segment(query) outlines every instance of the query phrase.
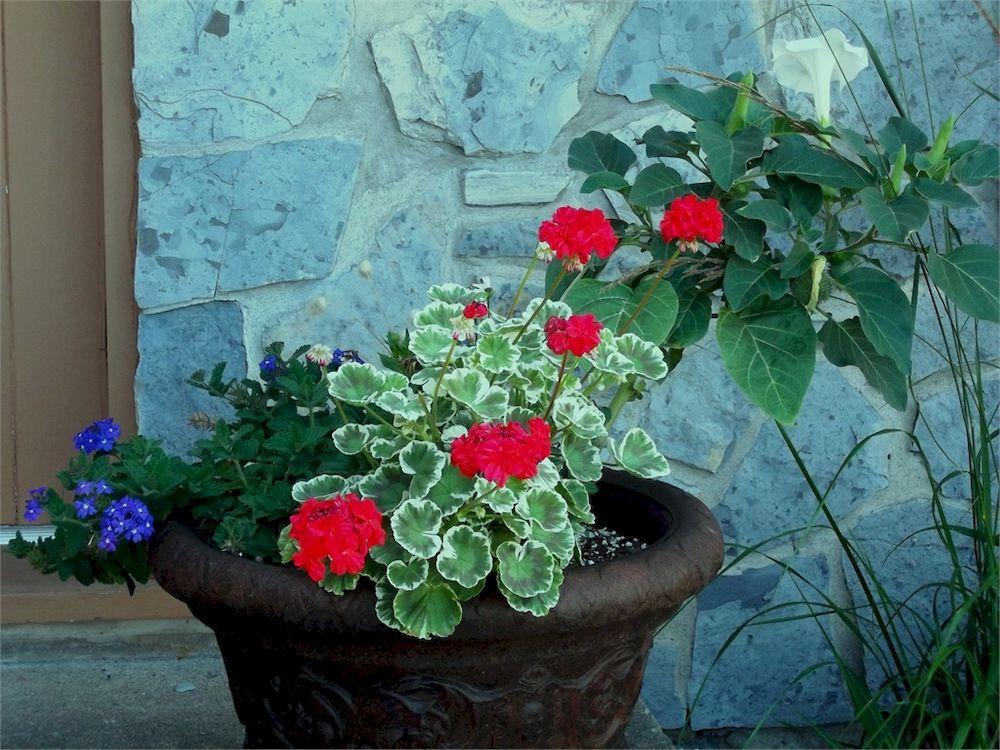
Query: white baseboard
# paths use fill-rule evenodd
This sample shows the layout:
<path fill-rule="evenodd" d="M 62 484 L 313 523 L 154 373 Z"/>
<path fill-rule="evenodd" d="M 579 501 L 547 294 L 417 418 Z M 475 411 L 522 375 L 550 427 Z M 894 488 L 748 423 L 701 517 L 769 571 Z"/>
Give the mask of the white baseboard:
<path fill-rule="evenodd" d="M 19 530 L 26 540 L 33 541 L 39 538 L 52 536 L 55 532 L 55 525 L 26 525 L 22 526 L 6 525 L 0 525 L 0 546 L 6 546 L 15 536 Z"/>

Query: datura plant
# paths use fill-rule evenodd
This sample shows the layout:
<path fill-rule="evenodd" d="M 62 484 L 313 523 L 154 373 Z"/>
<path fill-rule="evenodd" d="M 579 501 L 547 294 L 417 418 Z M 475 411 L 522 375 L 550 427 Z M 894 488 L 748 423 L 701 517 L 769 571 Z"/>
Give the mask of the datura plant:
<path fill-rule="evenodd" d="M 375 582 L 377 616 L 389 626 L 421 638 L 450 635 L 462 618 L 462 603 L 476 596 L 492 577 L 512 609 L 542 617 L 557 603 L 565 570 L 576 554 L 578 533 L 594 519 L 588 499 L 607 464 L 647 479 L 668 474 L 668 464 L 644 430 L 631 428 L 618 439 L 609 436 L 609 411 L 600 409 L 592 398 L 628 379 L 656 382 L 668 373 L 661 348 L 633 332 L 602 325 L 592 314 L 574 315 L 568 304 L 548 298 L 533 299 L 521 313 L 505 315 L 490 307 L 489 291 L 445 284 L 429 289 L 430 303 L 417 312 L 401 358 L 387 361 L 393 369 L 349 362 L 328 375 L 329 392 L 335 403 L 364 412 L 366 420 L 342 425 L 332 433 L 332 441 L 344 454 L 361 456 L 368 469 L 349 476 L 321 476 L 294 485 L 292 496 L 302 504 L 278 539 L 283 558 L 306 571 L 323 588 L 338 595 L 356 587 L 363 576 Z M 610 224 L 598 216 L 610 239 Z M 579 252 L 568 263 L 580 265 Z"/>

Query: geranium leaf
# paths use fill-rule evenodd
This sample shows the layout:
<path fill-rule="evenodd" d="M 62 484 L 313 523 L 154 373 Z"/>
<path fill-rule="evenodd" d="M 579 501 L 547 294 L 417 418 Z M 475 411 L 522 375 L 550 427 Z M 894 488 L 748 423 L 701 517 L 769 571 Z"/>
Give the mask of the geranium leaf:
<path fill-rule="evenodd" d="M 600 410 L 592 401 L 577 394 L 567 394 L 559 397 L 554 405 L 552 415 L 553 421 L 558 428 L 567 430 L 580 437 L 587 439 L 595 439 L 605 437 L 607 433 L 604 414 Z M 642 343 L 652 347 L 647 341 Z"/>
<path fill-rule="evenodd" d="M 520 496 L 515 509 L 518 515 L 548 531 L 555 531 L 568 525 L 568 510 L 566 501 L 554 490 L 542 489 L 533 489 L 525 492 Z"/>
<path fill-rule="evenodd" d="M 381 512 L 385 513 L 393 510 L 401 501 L 404 493 L 409 487 L 410 477 L 403 472 L 398 465 L 386 463 L 380 466 L 372 473 L 364 477 L 358 484 L 359 491 L 366 498 L 372 499 L 376 504 Z"/>
<path fill-rule="evenodd" d="M 462 314 L 462 305 L 458 303 L 451 303 L 439 301 L 433 301 L 415 314 L 414 321 L 415 327 L 420 328 L 432 325 L 446 329 L 450 329 L 454 318 Z"/>
<path fill-rule="evenodd" d="M 466 588 L 472 588 L 485 579 L 492 569 L 492 559 L 489 538 L 486 534 L 476 531 L 467 525 L 459 525 L 451 528 L 445 533 L 441 551 L 436 560 L 437 571 L 445 578 L 456 582 Z"/>
<path fill-rule="evenodd" d="M 411 391 L 390 391 L 380 394 L 374 402 L 378 407 L 393 415 L 410 422 L 422 419 L 426 413 L 417 396 Z"/>
<path fill-rule="evenodd" d="M 528 537 L 544 545 L 553 556 L 558 560 L 561 565 L 567 565 L 572 558 L 576 543 L 575 535 L 572 528 L 567 519 L 567 523 L 559 529 L 551 530 L 545 528 L 537 522 L 531 522 Z"/>
<path fill-rule="evenodd" d="M 441 477 L 427 492 L 426 498 L 435 504 L 441 510 L 444 515 L 449 515 L 459 509 L 473 494 L 474 480 L 464 476 L 453 466 L 449 464 L 443 467 Z"/>
<path fill-rule="evenodd" d="M 499 588 L 513 610 L 520 612 L 528 612 L 537 617 L 541 617 L 547 614 L 558 602 L 561 588 L 564 578 L 564 572 L 557 567 L 553 572 L 552 582 L 547 590 L 539 594 L 528 597 L 519 596 L 515 594 L 501 582 Z"/>
<path fill-rule="evenodd" d="M 394 538 L 402 547 L 415 556 L 427 559 L 437 553 L 441 545 L 439 533 L 442 521 L 441 509 L 427 499 L 417 500 L 409 499 L 404 502 L 393 512 L 390 522 Z"/>
<path fill-rule="evenodd" d="M 454 592 L 446 583 L 424 582 L 411 591 L 398 591 L 393 600 L 393 614 L 406 633 L 422 639 L 428 639 L 433 636 L 447 637 L 454 631 L 461 619 L 462 609 Z"/>
<path fill-rule="evenodd" d="M 652 380 L 659 380 L 667 375 L 668 369 L 661 350 L 659 347 L 631 333 L 626 333 L 618 337 L 617 345 L 620 353 L 628 362 L 628 373 L 635 373 L 644 378 Z"/>
<path fill-rule="evenodd" d="M 332 435 L 335 446 L 341 452 L 348 455 L 354 455 L 361 452 L 364 448 L 369 438 L 369 433 L 367 426 L 354 423 L 349 423 L 335 430 Z"/>
<path fill-rule="evenodd" d="M 444 362 L 454 342 L 451 331 L 444 327 L 432 325 L 418 329 L 411 338 L 409 345 L 410 350 L 417 358 L 420 363 L 425 366 L 439 364 Z"/>
<path fill-rule="evenodd" d="M 412 498 L 423 498 L 428 492 L 442 477 L 443 469 L 447 462 L 447 456 L 432 443 L 424 441 L 414 441 L 408 443 L 399 456 L 400 464 L 403 471 L 413 476 L 409 489 Z"/>
<path fill-rule="evenodd" d="M 600 455 L 600 450 L 590 441 L 579 438 L 572 434 L 566 434 L 562 441 L 562 451 L 566 466 L 571 475 L 581 481 L 598 481 L 601 477 L 603 468 Z"/>
<path fill-rule="evenodd" d="M 612 442 L 612 451 L 616 459 L 623 469 L 644 478 L 655 478 L 667 475 L 670 471 L 669 465 L 666 459 L 656 448 L 655 444 L 648 434 L 640 428 L 633 428 L 627 432 L 620 442 Z"/>
<path fill-rule="evenodd" d="M 386 570 L 386 574 L 390 583 L 399 590 L 409 591 L 424 583 L 428 575 L 429 565 L 426 559 L 416 558 L 407 562 L 398 560 L 389 563 Z"/>
<path fill-rule="evenodd" d="M 360 579 L 360 575 L 336 575 L 331 572 L 326 574 L 323 579 L 319 582 L 319 586 L 325 590 L 338 596 L 355 589 Z"/>
<path fill-rule="evenodd" d="M 520 357 L 520 350 L 508 337 L 500 334 L 490 334 L 480 338 L 476 348 L 480 366 L 488 372 L 496 374 L 512 370 Z"/>
<path fill-rule="evenodd" d="M 384 374 L 368 363 L 362 364 L 352 362 L 346 362 L 335 371 L 327 376 L 329 392 L 334 397 L 352 405 L 362 405 L 373 401 L 380 393 L 384 384 Z"/>
<path fill-rule="evenodd" d="M 591 509 L 589 495 L 583 483 L 573 479 L 568 479 L 561 481 L 557 489 L 567 501 L 568 510 L 571 515 L 586 523 L 593 523 L 595 518 Z"/>
<path fill-rule="evenodd" d="M 444 377 L 443 384 L 446 392 L 455 400 L 467 407 L 471 407 L 486 395 L 489 388 L 489 382 L 482 372 L 469 368 L 460 368 L 449 371 Z"/>
<path fill-rule="evenodd" d="M 347 485 L 347 481 L 344 477 L 332 475 L 321 475 L 312 479 L 295 483 L 292 488 L 292 499 L 300 503 L 311 498 L 326 499 L 345 492 Z"/>
<path fill-rule="evenodd" d="M 551 586 L 555 568 L 555 561 L 543 544 L 529 540 L 522 543 L 508 541 L 499 545 L 496 550 L 499 579 L 515 595 L 527 597 L 536 595 L 548 590 Z"/>

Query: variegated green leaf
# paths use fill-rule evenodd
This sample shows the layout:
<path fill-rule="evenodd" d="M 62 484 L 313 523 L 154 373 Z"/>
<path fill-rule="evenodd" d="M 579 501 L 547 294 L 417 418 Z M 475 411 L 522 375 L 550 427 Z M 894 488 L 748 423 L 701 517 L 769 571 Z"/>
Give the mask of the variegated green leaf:
<path fill-rule="evenodd" d="M 424 582 L 428 576 L 429 565 L 426 559 L 416 558 L 406 562 L 396 560 L 387 565 L 386 574 L 390 583 L 399 590 L 412 590 Z"/>
<path fill-rule="evenodd" d="M 627 372 L 635 373 L 642 377 L 652 380 L 659 380 L 666 376 L 668 369 L 661 348 L 629 332 L 617 338 L 618 352 L 628 361 Z"/>
<path fill-rule="evenodd" d="M 362 425 L 354 423 L 349 423 L 335 430 L 332 435 L 333 440 L 336 447 L 341 453 L 348 455 L 354 455 L 361 452 L 364 448 L 369 438 L 369 431 L 366 425 Z"/>
<path fill-rule="evenodd" d="M 532 489 L 525 492 L 520 496 L 515 509 L 518 515 L 548 531 L 555 531 L 568 525 L 568 513 L 567 504 L 563 497 L 553 490 Z"/>
<path fill-rule="evenodd" d="M 515 542 L 505 542 L 499 545 L 496 550 L 499 577 L 504 586 L 513 593 L 519 596 L 530 597 L 546 591 L 550 588 L 556 568 L 555 561 L 543 544 L 530 540 L 519 544 Z"/>
<path fill-rule="evenodd" d="M 414 500 L 410 499 L 401 504 L 392 515 L 390 522 L 395 540 L 406 550 L 417 557 L 428 559 L 437 553 L 441 545 L 440 531 L 442 520 L 442 514 L 439 508 L 428 500 Z"/>
<path fill-rule="evenodd" d="M 616 459 L 623 469 L 644 478 L 655 478 L 667 475 L 670 471 L 668 461 L 656 448 L 655 444 L 648 434 L 640 428 L 633 428 L 627 432 L 620 442 L 612 443 L 612 451 Z"/>
<path fill-rule="evenodd" d="M 453 590 L 445 583 L 426 582 L 410 591 L 399 591 L 393 601 L 393 613 L 405 632 L 421 639 L 428 639 L 433 636 L 446 637 L 454 631 L 461 619 L 462 609 Z"/>
<path fill-rule="evenodd" d="M 486 534 L 476 531 L 467 525 L 459 525 L 451 528 L 445 533 L 441 550 L 436 561 L 437 570 L 444 578 L 456 582 L 465 588 L 472 588 L 485 579 L 492 569 L 492 560 L 489 538 Z"/>
<path fill-rule="evenodd" d="M 382 390 L 385 380 L 384 374 L 371 365 L 348 362 L 341 365 L 335 372 L 328 374 L 327 379 L 329 392 L 335 398 L 353 405 L 362 405 L 373 401 Z"/>
<path fill-rule="evenodd" d="M 603 468 L 599 449 L 591 442 L 571 434 L 563 436 L 562 451 L 566 466 L 571 475 L 581 481 L 598 481 L 601 477 Z"/>
<path fill-rule="evenodd" d="M 421 364 L 425 366 L 442 364 L 446 359 L 451 348 L 455 342 L 449 329 L 439 326 L 431 325 L 419 329 L 412 335 L 409 346 L 410 350 Z"/>
<path fill-rule="evenodd" d="M 292 488 L 292 499 L 300 503 L 312 498 L 321 499 L 329 498 L 344 492 L 347 486 L 347 481 L 344 477 L 332 475 L 321 475 L 312 479 L 295 483 Z"/>

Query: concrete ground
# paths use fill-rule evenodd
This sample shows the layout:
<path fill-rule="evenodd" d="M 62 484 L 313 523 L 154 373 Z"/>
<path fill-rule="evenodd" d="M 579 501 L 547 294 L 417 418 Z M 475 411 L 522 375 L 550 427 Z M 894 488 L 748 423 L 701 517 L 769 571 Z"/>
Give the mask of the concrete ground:
<path fill-rule="evenodd" d="M 212 634 L 194 621 L 6 626 L 0 634 L 0 748 L 241 748 L 244 733 L 234 711 L 222 662 Z M 640 703 L 627 730 L 625 747 L 647 750 L 673 747 L 648 710 Z"/>

